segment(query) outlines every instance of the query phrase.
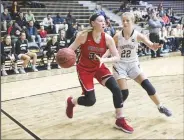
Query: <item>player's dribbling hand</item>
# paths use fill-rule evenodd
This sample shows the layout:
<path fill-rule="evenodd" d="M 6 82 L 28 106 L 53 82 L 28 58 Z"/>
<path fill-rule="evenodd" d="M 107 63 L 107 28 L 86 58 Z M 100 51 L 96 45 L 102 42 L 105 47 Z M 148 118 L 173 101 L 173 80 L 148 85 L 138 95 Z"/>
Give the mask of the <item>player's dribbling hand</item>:
<path fill-rule="evenodd" d="M 158 43 L 153 43 L 152 48 L 153 49 L 156 51 L 159 50 L 157 49 L 162 47 L 163 46 Z"/>
<path fill-rule="evenodd" d="M 100 68 L 103 63 L 103 58 L 102 58 L 95 54 L 96 58 L 100 61 L 100 64 L 99 66 Z"/>

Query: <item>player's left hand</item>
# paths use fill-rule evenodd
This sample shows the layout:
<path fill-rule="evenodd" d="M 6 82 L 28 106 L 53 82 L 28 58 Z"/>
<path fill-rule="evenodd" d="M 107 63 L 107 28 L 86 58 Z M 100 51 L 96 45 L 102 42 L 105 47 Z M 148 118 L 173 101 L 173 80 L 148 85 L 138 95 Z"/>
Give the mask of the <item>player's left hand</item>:
<path fill-rule="evenodd" d="M 96 58 L 100 61 L 100 63 L 99 67 L 101 67 L 101 66 L 104 62 L 103 63 L 103 58 L 102 58 L 95 54 Z"/>
<path fill-rule="evenodd" d="M 152 48 L 153 49 L 156 51 L 159 50 L 157 49 L 162 47 L 162 45 L 158 43 L 153 43 Z"/>

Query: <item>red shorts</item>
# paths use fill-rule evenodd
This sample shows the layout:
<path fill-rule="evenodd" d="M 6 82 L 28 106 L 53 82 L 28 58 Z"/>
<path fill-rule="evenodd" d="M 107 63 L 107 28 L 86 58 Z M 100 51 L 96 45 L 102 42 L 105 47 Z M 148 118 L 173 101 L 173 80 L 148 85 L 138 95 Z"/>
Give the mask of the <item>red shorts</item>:
<path fill-rule="evenodd" d="M 89 71 L 81 69 L 82 68 L 77 67 L 77 69 L 79 80 L 83 90 L 83 94 L 85 91 L 89 91 L 94 90 L 94 85 L 93 78 L 96 78 L 99 83 L 102 84 L 102 80 L 103 80 L 108 77 L 111 76 L 112 76 L 112 75 L 108 68 L 107 69 L 103 63 L 102 66 L 94 71 L 90 71 L 89 69 Z"/>

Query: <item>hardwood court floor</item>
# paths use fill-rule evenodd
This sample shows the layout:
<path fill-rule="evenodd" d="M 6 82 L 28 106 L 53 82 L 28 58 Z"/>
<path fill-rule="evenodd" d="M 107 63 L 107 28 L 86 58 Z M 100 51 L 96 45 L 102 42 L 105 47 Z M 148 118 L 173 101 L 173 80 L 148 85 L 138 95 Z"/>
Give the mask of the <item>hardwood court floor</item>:
<path fill-rule="evenodd" d="M 183 92 L 184 84 L 183 77 L 184 79 L 183 68 L 183 57 L 178 56 L 176 57 L 162 58 L 149 61 L 141 62 L 141 65 L 144 71 L 156 89 L 163 104 L 172 110 L 173 116 L 169 118 L 159 113 L 155 105 L 152 103 L 147 94 L 141 87 L 132 80 L 128 80 L 128 85 L 130 89 L 130 94 L 124 106 L 124 114 L 129 120 L 128 122 L 134 127 L 135 131 L 133 134 L 128 134 L 114 128 L 114 124 L 115 120 L 114 115 L 114 109 L 112 99 L 112 95 L 109 90 L 99 84 L 95 84 L 95 88 L 97 101 L 93 107 L 88 107 L 78 106 L 75 108 L 74 119 L 68 119 L 65 115 L 65 101 L 66 97 L 71 95 L 75 97 L 79 96 L 81 92 L 81 89 L 78 82 L 76 72 L 72 73 L 60 75 L 49 74 L 45 77 L 48 71 L 37 73 L 40 76 L 35 76 L 35 79 L 29 79 L 32 75 L 36 75 L 35 73 L 29 74 L 27 78 L 22 78 L 23 81 L 9 80 L 8 77 L 2 82 L 2 109 L 17 120 L 41 139 L 96 139 L 165 139 L 184 139 L 183 126 L 184 128 L 183 114 L 184 110 L 183 103 L 184 96 Z M 2 113 L 1 114 L 1 131 L 2 139 L 34 139 L 15 123 Z M 52 72 L 59 74 L 61 70 L 53 70 Z M 12 88 L 11 92 L 7 87 Z M 44 76 L 41 78 L 40 74 Z M 25 85 L 22 83 L 28 83 Z M 35 87 L 31 84 L 35 84 Z"/>

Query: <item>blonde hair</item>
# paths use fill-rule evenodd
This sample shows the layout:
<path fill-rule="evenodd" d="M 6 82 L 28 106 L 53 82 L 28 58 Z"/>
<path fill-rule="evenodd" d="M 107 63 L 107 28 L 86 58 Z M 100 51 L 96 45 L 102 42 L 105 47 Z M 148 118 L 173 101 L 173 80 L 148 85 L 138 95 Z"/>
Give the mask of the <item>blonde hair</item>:
<path fill-rule="evenodd" d="M 128 17 L 132 20 L 133 24 L 135 21 L 135 17 L 133 13 L 129 12 L 124 12 L 126 13 L 123 13 L 121 17 L 122 17 L 123 20 L 123 17 Z"/>
<path fill-rule="evenodd" d="M 88 27 L 86 28 L 85 28 L 81 31 L 79 32 L 82 34 L 88 32 L 86 33 L 93 31 L 93 27 Z"/>

